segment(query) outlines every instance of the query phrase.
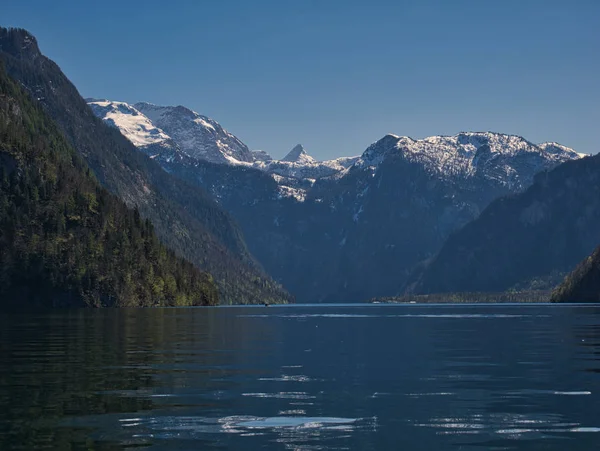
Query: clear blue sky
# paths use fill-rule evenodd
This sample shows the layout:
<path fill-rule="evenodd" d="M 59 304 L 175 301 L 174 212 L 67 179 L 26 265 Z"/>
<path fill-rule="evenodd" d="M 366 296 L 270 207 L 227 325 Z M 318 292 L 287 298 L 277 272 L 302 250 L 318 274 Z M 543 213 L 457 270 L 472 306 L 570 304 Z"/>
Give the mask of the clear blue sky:
<path fill-rule="evenodd" d="M 518 134 L 534 142 L 557 141 L 586 153 L 599 152 L 600 110 L 600 0 L 359 1 L 282 1 L 129 1 L 48 1 L 6 0 L 0 6 L 0 25 L 25 27 L 37 36 L 42 51 L 57 62 L 83 95 L 131 102 L 144 101 L 167 105 L 182 104 L 215 119 L 250 146 L 280 157 L 299 142 L 318 158 L 357 154 L 386 133 L 423 137 L 438 134 L 488 130 Z"/>

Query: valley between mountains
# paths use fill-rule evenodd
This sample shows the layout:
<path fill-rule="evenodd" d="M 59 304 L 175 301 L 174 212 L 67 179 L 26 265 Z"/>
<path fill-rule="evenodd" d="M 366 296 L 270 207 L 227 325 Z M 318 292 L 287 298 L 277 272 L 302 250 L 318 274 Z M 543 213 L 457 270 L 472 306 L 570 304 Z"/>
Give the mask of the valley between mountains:
<path fill-rule="evenodd" d="M 452 136 L 435 136 L 419 139 L 391 134 L 378 138 L 359 155 L 318 162 L 299 143 L 280 161 L 263 151 L 251 149 L 219 123 L 184 106 L 160 106 L 144 102 L 130 104 L 113 99 L 83 98 L 56 64 L 41 54 L 34 37 L 22 29 L 0 29 L 0 57 L 9 85 L 16 84 L 56 127 L 56 132 L 76 153 L 95 182 L 134 212 L 128 227 L 137 227 L 146 219 L 148 231 L 174 254 L 162 259 L 165 268 L 179 268 L 176 258 L 184 259 L 203 272 L 192 276 L 212 291 L 203 298 L 215 303 L 213 280 L 221 303 L 346 302 L 403 294 L 554 289 L 585 258 L 576 271 L 555 294 L 554 301 L 598 298 L 598 251 L 587 258 L 600 243 L 600 156 L 586 156 L 556 142 L 533 143 L 520 136 L 491 132 L 462 132 Z M 157 262 L 146 278 L 153 282 L 155 303 L 173 304 L 180 298 L 188 304 L 194 284 L 184 284 L 189 267 L 170 276 Z M 94 266 L 91 262 L 69 286 L 61 277 L 51 282 L 54 291 L 65 291 L 86 304 L 119 304 L 118 293 L 96 296 L 93 286 Z M 5 140 L 0 159 L 4 172 L 18 178 L 11 143 Z M 15 123 L 10 112 L 22 93 L 3 91 L 5 124 Z M 14 257 L 2 252 L 5 278 L 17 283 L 12 271 Z M 149 294 L 122 283 L 130 304 Z M 7 194 L 5 214 L 21 204 Z M 99 221 L 97 240 L 106 235 L 106 221 Z M 165 280 L 172 284 L 166 297 Z M 152 252 L 143 258 L 152 263 Z"/>
<path fill-rule="evenodd" d="M 182 106 L 164 107 L 143 103 L 131 105 L 117 101 L 88 99 L 88 103 L 97 116 L 120 131 L 143 152 L 170 173 L 205 189 L 239 222 L 250 249 L 267 271 L 302 302 L 323 302 L 358 301 L 378 296 L 388 296 L 416 288 L 428 291 L 419 273 L 436 254 L 449 236 L 474 219 L 495 199 L 523 192 L 532 185 L 536 174 L 549 171 L 562 163 L 584 157 L 573 150 L 555 143 L 534 144 L 521 137 L 489 132 L 481 133 L 466 132 L 453 136 L 435 136 L 420 140 L 392 135 L 383 136 L 360 155 L 318 162 L 299 144 L 280 161 L 264 153 L 252 152 L 237 138 L 213 120 Z M 531 287 L 548 274 L 533 274 L 502 288 Z M 543 288 L 550 288 L 550 282 L 545 282 Z"/>

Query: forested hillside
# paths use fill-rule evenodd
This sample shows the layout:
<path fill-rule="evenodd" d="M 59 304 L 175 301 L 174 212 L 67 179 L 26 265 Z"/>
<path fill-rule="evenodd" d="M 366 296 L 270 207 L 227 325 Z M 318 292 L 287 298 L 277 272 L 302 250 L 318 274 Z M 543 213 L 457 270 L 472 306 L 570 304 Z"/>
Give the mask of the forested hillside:
<path fill-rule="evenodd" d="M 596 303 L 600 302 L 600 247 L 598 247 L 590 256 L 586 258 L 576 267 L 574 271 L 567 276 L 563 282 L 553 293 L 551 298 L 552 302 L 557 302 Z"/>
<path fill-rule="evenodd" d="M 58 129 L 35 102 L 7 76 L 4 68 L 0 64 L 0 305 L 84 306 L 208 305 L 218 303 L 217 290 L 211 276 L 198 270 L 159 243 L 151 223 L 101 187 L 85 163 L 74 151 Z"/>
<path fill-rule="evenodd" d="M 108 126 L 96 118 L 76 89 L 55 63 L 41 54 L 34 37 L 24 30 L 0 28 L 0 60 L 4 61 L 8 74 L 24 86 L 31 95 L 39 101 L 78 153 L 82 155 L 103 186 L 123 200 L 130 207 L 137 207 L 142 218 L 150 219 L 160 240 L 178 254 L 215 277 L 222 303 L 235 303 L 288 302 L 292 298 L 261 269 L 247 250 L 241 231 L 235 221 L 199 187 L 191 185 L 167 173 L 155 162 L 140 152 L 117 130 Z"/>

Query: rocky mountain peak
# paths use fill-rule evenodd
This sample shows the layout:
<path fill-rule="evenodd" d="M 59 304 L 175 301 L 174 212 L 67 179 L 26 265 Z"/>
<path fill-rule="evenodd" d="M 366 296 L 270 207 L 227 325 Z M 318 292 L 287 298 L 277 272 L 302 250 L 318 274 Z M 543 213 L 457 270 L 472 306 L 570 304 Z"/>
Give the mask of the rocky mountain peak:
<path fill-rule="evenodd" d="M 41 53 L 36 38 L 27 31 L 27 30 L 19 28 L 0 28 L 0 50 L 19 57 L 26 60 L 33 60 L 41 56 Z"/>
<path fill-rule="evenodd" d="M 316 161 L 312 156 L 308 155 L 305 149 L 301 144 L 297 144 L 282 160 L 288 162 L 305 164 L 310 163 L 315 163 Z"/>
<path fill-rule="evenodd" d="M 191 109 L 181 106 L 160 106 L 140 101 L 133 106 L 148 117 L 154 125 L 162 130 L 174 140 L 182 151 L 193 158 L 217 163 L 236 164 L 243 162 L 250 163 L 254 161 L 254 156 L 247 146 L 236 137 L 223 128 L 218 122 L 206 116 L 201 115 Z"/>

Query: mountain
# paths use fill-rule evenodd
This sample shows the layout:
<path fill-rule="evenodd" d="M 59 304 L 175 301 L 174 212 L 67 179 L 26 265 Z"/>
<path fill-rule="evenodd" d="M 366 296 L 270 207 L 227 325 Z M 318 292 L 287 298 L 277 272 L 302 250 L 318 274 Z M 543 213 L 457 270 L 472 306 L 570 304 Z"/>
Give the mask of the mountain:
<path fill-rule="evenodd" d="M 597 247 L 591 255 L 578 264 L 578 265 L 553 292 L 551 302 L 600 303 L 600 247 Z"/>
<path fill-rule="evenodd" d="M 172 139 L 159 128 L 154 125 L 148 118 L 133 107 L 124 102 L 113 102 L 105 100 L 91 99 L 85 99 L 91 108 L 96 116 L 101 117 L 110 125 L 119 129 L 123 135 L 137 147 L 142 149 L 158 147 L 162 147 L 166 149 L 178 149 L 178 147 Z"/>
<path fill-rule="evenodd" d="M 209 274 L 201 272 L 160 244 L 149 221 L 143 221 L 137 210 L 128 209 L 125 204 L 100 186 L 82 159 L 77 155 L 55 125 L 15 82 L 10 79 L 0 64 L 0 300 L 0 307 L 15 306 L 96 306 L 208 305 L 218 303 L 217 288 Z"/>
<path fill-rule="evenodd" d="M 254 161 L 253 167 L 273 175 L 281 186 L 296 187 L 299 181 L 308 181 L 312 183 L 317 179 L 339 175 L 355 163 L 359 157 L 343 157 L 331 160 L 322 161 L 318 161 L 308 154 L 301 145 L 297 145 L 281 160 Z"/>
<path fill-rule="evenodd" d="M 421 293 L 457 291 L 501 291 L 510 289 L 545 288 L 554 286 L 579 262 L 589 255 L 600 241 L 600 154 L 560 165 L 556 169 L 538 174 L 533 185 L 523 193 L 496 200 L 475 220 L 450 237 L 438 254 L 415 280 L 414 291 Z"/>
<path fill-rule="evenodd" d="M 227 303 L 288 302 L 292 298 L 265 273 L 249 252 L 238 224 L 198 184 L 190 184 L 168 173 L 154 160 L 141 152 L 117 130 L 98 119 L 57 65 L 41 54 L 34 37 L 24 30 L 0 28 L 0 57 L 10 75 L 25 87 L 32 97 L 37 99 L 56 123 L 78 153 L 82 155 L 102 185 L 122 199 L 129 207 L 137 206 L 142 217 L 150 219 L 161 241 L 178 254 L 213 275 L 218 285 L 221 301 Z M 186 156 L 177 148 L 170 148 L 174 155 Z M 152 137 L 152 129 L 143 132 Z"/>
<path fill-rule="evenodd" d="M 169 107 L 159 106 L 143 102 L 132 105 L 135 109 L 151 120 L 154 125 L 162 130 L 175 140 L 182 151 L 193 158 L 219 163 L 253 162 L 254 158 L 252 153 L 244 143 L 221 127 L 216 121 L 201 115 L 183 106 Z"/>
<path fill-rule="evenodd" d="M 292 163 L 305 164 L 313 164 L 317 162 L 312 156 L 308 155 L 304 148 L 301 144 L 297 144 L 282 160 L 283 161 Z"/>
<path fill-rule="evenodd" d="M 169 164 L 174 160 L 183 165 L 193 165 L 197 160 L 227 165 L 252 167 L 284 178 L 278 178 L 279 185 L 294 189 L 298 184 L 298 180 L 315 179 L 336 175 L 352 165 L 359 157 L 346 157 L 325 161 L 318 161 L 308 154 L 302 145 L 298 144 L 281 160 L 274 160 L 267 152 L 258 150 L 250 151 L 246 145 L 211 118 L 199 114 L 183 106 L 159 106 L 144 102 L 140 102 L 132 105 L 119 101 L 110 101 L 102 99 L 86 99 L 96 116 L 104 120 L 107 124 L 120 130 L 124 136 L 153 159 L 157 159 Z"/>
<path fill-rule="evenodd" d="M 339 283 L 338 289 L 350 296 L 363 299 L 385 293 L 397 293 L 408 280 L 413 267 L 436 253 L 450 234 L 475 218 L 495 198 L 518 192 L 530 185 L 536 171 L 554 167 L 562 162 L 580 156 L 571 150 L 558 155 L 549 153 L 519 137 L 494 133 L 463 133 L 452 137 L 434 137 L 420 140 L 388 135 L 368 148 L 357 162 L 339 178 L 318 180 L 308 193 L 307 199 L 327 205 L 333 212 L 328 215 L 336 218 L 334 227 L 323 228 L 320 233 L 330 233 L 331 240 L 326 252 L 335 256 L 333 265 L 337 266 L 336 273 L 325 276 Z"/>
<path fill-rule="evenodd" d="M 417 163 L 430 173 L 447 180 L 453 179 L 461 185 L 465 181 L 484 181 L 498 187 L 505 187 L 511 190 L 520 190 L 532 183 L 534 175 L 540 171 L 569 160 L 584 156 L 564 146 L 559 148 L 556 144 L 545 143 L 536 145 L 518 136 L 487 132 L 467 132 L 452 136 L 435 136 L 416 141 L 409 137 L 398 137 L 390 134 L 384 138 L 386 145 L 371 146 L 362 156 L 358 164 L 363 167 L 376 167 L 391 153 L 401 152 L 407 161 Z"/>
<path fill-rule="evenodd" d="M 468 132 L 452 136 L 434 136 L 419 140 L 391 135 L 383 139 L 395 140 L 392 148 L 381 151 L 381 146 L 372 146 L 360 157 L 344 157 L 332 160 L 318 161 L 308 154 L 303 145 L 297 144 L 282 160 L 275 160 L 264 151 L 251 151 L 237 138 L 212 119 L 181 106 L 173 107 L 158 106 L 143 102 L 131 105 L 122 102 L 90 99 L 89 103 L 97 116 L 118 129 L 141 150 L 154 149 L 157 144 L 166 149 L 175 150 L 191 158 L 187 163 L 197 160 L 252 167 L 284 178 L 275 178 L 279 184 L 290 185 L 290 179 L 302 180 L 323 178 L 342 174 L 356 163 L 363 166 L 377 166 L 385 157 L 387 152 L 401 150 L 407 160 L 421 165 L 429 172 L 444 178 L 467 180 L 482 177 L 513 190 L 520 190 L 530 185 L 534 174 L 553 165 L 582 156 L 571 149 L 556 143 L 544 143 L 536 145 L 518 136 L 487 132 L 483 133 Z"/>
<path fill-rule="evenodd" d="M 518 136 L 487 132 L 479 133 L 469 132 L 451 136 L 436 136 L 419 140 L 389 134 L 372 145 L 360 156 L 320 162 L 311 157 L 301 145 L 294 147 L 283 160 L 276 160 L 259 153 L 252 163 L 229 160 L 223 165 L 181 155 L 177 158 L 155 158 L 169 173 L 204 188 L 240 222 L 251 251 L 271 274 L 302 301 L 347 301 L 396 294 L 408 280 L 414 266 L 432 257 L 439 249 L 449 235 L 476 217 L 495 198 L 519 192 L 531 185 L 535 174 L 581 156 L 571 149 L 552 143 L 536 145 Z M 167 133 L 177 146 L 182 147 L 174 137 Z M 112 118 L 99 114 L 107 122 Z"/>

